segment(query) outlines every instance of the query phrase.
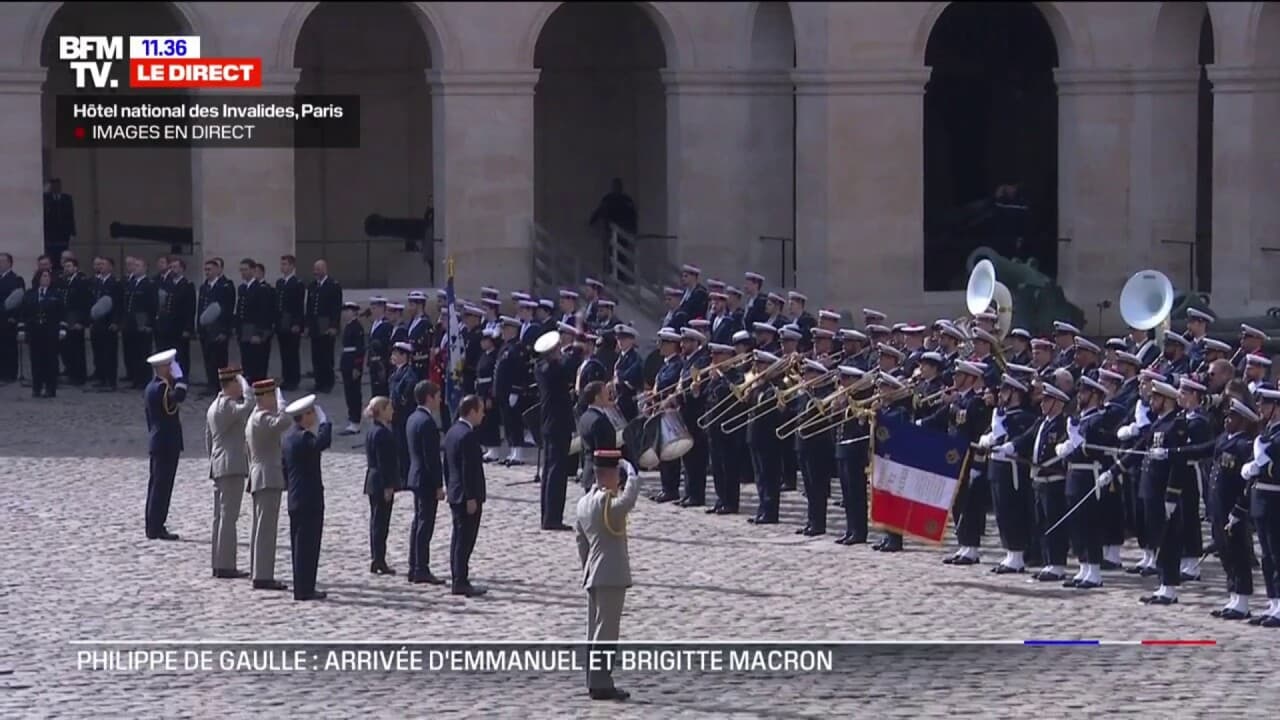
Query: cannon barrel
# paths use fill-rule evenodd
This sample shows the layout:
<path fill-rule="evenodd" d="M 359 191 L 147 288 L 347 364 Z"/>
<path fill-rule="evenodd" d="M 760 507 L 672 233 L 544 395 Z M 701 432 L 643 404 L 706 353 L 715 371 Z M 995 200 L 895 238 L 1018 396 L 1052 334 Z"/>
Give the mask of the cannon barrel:
<path fill-rule="evenodd" d="M 997 280 L 1009 288 L 1013 302 L 1013 313 L 1012 326 L 1026 329 L 1034 334 L 1043 334 L 1050 331 L 1055 320 L 1065 320 L 1081 328 L 1085 327 L 1086 322 L 1083 310 L 1068 301 L 1062 289 L 1050 278 L 1029 264 L 1004 257 L 994 250 L 986 246 L 975 249 L 969 256 L 967 265 L 970 269 L 982 260 L 989 260 L 995 268 Z"/>
<path fill-rule="evenodd" d="M 1010 259 L 1005 257 L 990 247 L 983 246 L 977 248 L 970 253 L 966 265 L 967 269 L 970 273 L 974 266 L 983 259 L 989 260 L 995 268 L 998 280 L 1011 288 L 1017 285 L 1040 288 L 1044 288 L 1053 284 L 1053 280 L 1028 263 Z"/>
<path fill-rule="evenodd" d="M 122 239 L 138 240 L 157 243 L 168 244 L 173 254 L 183 254 L 185 247 L 193 247 L 194 243 L 192 227 L 167 226 L 155 225 L 137 225 L 112 222 L 109 226 L 110 237 L 117 240 Z"/>

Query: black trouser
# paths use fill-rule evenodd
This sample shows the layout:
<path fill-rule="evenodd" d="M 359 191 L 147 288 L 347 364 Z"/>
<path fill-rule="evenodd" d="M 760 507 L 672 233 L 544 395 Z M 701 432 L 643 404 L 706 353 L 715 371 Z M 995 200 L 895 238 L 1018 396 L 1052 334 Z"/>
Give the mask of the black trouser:
<path fill-rule="evenodd" d="M 1040 528 L 1048 529 L 1064 515 L 1068 508 L 1066 497 L 1065 483 L 1063 478 L 1045 482 L 1036 481 L 1033 486 L 1036 503 L 1036 517 Z M 1068 535 L 1065 528 L 1059 526 L 1051 533 L 1041 535 L 1040 543 L 1043 565 L 1063 566 L 1067 563 Z"/>
<path fill-rule="evenodd" d="M 712 432 L 708 436 L 714 487 L 717 498 L 716 506 L 727 510 L 738 511 L 740 496 L 740 475 L 739 464 L 742 460 L 738 455 L 738 448 L 731 437 L 719 432 Z"/>
<path fill-rule="evenodd" d="M 340 371 L 344 388 L 343 388 L 348 420 L 350 424 L 359 425 L 361 421 L 362 409 L 362 387 L 359 378 L 354 377 L 354 368 L 348 367 L 342 367 Z"/>
<path fill-rule="evenodd" d="M 797 486 L 798 461 L 794 444 L 783 442 L 776 450 L 780 456 L 779 473 L 779 486 L 781 490 L 795 490 Z"/>
<path fill-rule="evenodd" d="M 569 471 L 572 464 L 572 458 L 569 454 L 571 435 L 563 430 L 553 430 L 543 427 L 543 466 L 540 476 L 540 504 L 541 526 L 545 529 L 563 524 L 563 517 Z"/>
<path fill-rule="evenodd" d="M 111 331 L 105 327 L 95 327 L 90 329 L 90 337 L 93 354 L 93 378 L 96 382 L 108 387 L 114 388 L 117 384 L 118 362 L 119 351 L 118 342 L 118 333 Z M 182 368 L 187 371 L 185 364 Z"/>
<path fill-rule="evenodd" d="M 865 443 L 859 448 L 846 448 L 843 455 L 837 459 L 837 468 L 839 475 L 846 526 L 845 535 L 865 542 L 868 533 L 867 490 L 866 471 L 867 463 Z"/>
<path fill-rule="evenodd" d="M 211 338 L 201 340 L 202 353 L 208 389 L 212 393 L 217 393 L 220 389 L 220 383 L 218 377 L 218 371 L 228 365 L 229 344 L 225 336 L 221 341 Z"/>
<path fill-rule="evenodd" d="M 152 335 L 148 332 L 125 330 L 122 337 L 124 350 L 125 370 L 129 381 L 136 386 L 142 386 L 147 383 L 150 375 L 146 360 L 151 352 Z M 216 367 L 213 372 L 216 388 Z"/>
<path fill-rule="evenodd" d="M 691 435 L 693 442 L 691 449 L 680 459 L 680 463 L 684 470 L 685 480 L 685 497 L 688 503 L 694 505 L 704 505 L 705 501 L 709 455 L 708 440 L 705 432 L 696 429 L 691 431 Z"/>
<path fill-rule="evenodd" d="M 754 470 L 758 499 L 758 506 L 755 518 L 773 521 L 778 520 L 782 458 L 783 451 L 791 449 L 778 443 L 765 443 L 763 447 L 753 443 L 751 449 L 751 457 Z"/>
<path fill-rule="evenodd" d="M 991 460 L 988 464 L 989 483 L 996 514 L 996 521 L 1003 549 L 1013 552 L 1022 552 L 1027 549 L 1029 535 L 1027 509 L 1031 482 L 1024 469 L 1011 462 L 1000 460 Z M 1014 477 L 1018 479 L 1018 488 L 1014 488 Z"/>
<path fill-rule="evenodd" d="M 968 467 L 967 476 L 955 504 L 958 514 L 955 531 L 958 544 L 965 547 L 979 547 L 985 533 L 987 512 L 991 494 L 985 466 Z"/>
<path fill-rule="evenodd" d="M 1026 485 L 1026 490 L 1022 494 L 1024 505 L 1024 516 L 1026 520 L 1026 546 L 1024 561 L 1027 565 L 1038 566 L 1049 563 L 1044 556 L 1044 539 L 1043 530 L 1049 526 L 1042 523 L 1039 514 L 1039 494 L 1036 489 L 1036 485 L 1025 473 L 1020 480 L 1020 485 Z M 1021 473 L 1024 468 L 1018 468 Z"/>
<path fill-rule="evenodd" d="M 1125 513 L 1122 489 L 1118 480 L 1114 480 L 1102 492 L 1098 510 L 1098 520 L 1101 530 L 1102 546 L 1120 546 L 1124 544 L 1125 536 Z"/>
<path fill-rule="evenodd" d="M 59 341 L 57 331 L 41 329 L 28 333 L 33 394 L 46 393 L 50 395 L 56 395 L 59 372 L 58 345 Z"/>
<path fill-rule="evenodd" d="M 408 441 L 406 430 L 408 416 L 412 410 L 405 408 L 395 408 L 395 414 L 393 418 L 392 431 L 396 443 L 398 463 L 398 469 L 401 487 L 407 486 L 410 459 Z"/>
<path fill-rule="evenodd" d="M 10 324 L 7 319 L 0 321 L 0 382 L 14 382 L 18 376 L 19 364 L 18 360 L 19 350 L 16 338 L 16 324 Z"/>
<path fill-rule="evenodd" d="M 1070 469 L 1066 480 L 1068 509 L 1075 507 L 1079 503 L 1084 502 L 1066 522 L 1070 540 L 1071 552 L 1081 563 L 1099 564 L 1103 561 L 1101 515 L 1101 504 L 1096 495 L 1096 476 L 1094 470 Z"/>
<path fill-rule="evenodd" d="M 453 587 L 465 587 L 469 585 L 469 563 L 478 535 L 482 512 L 482 503 L 478 503 L 474 514 L 467 514 L 466 502 L 450 505 L 453 524 L 453 530 L 450 543 L 450 564 Z"/>
<path fill-rule="evenodd" d="M 1200 476 L 1194 467 L 1176 468 L 1174 472 L 1181 474 L 1183 491 L 1180 504 L 1182 511 L 1180 521 L 1182 536 L 1182 557 L 1199 559 L 1203 551 L 1202 528 L 1200 511 L 1201 507 L 1201 489 L 1199 483 Z"/>
<path fill-rule="evenodd" d="M 87 361 L 85 349 L 85 330 L 68 329 L 65 337 L 61 343 L 61 350 L 62 362 L 67 374 L 69 382 L 74 385 L 83 384 L 87 378 Z"/>
<path fill-rule="evenodd" d="M 300 336 L 295 334 L 289 329 L 284 329 L 277 336 L 280 347 L 282 387 L 286 389 L 294 389 L 300 382 L 301 377 L 300 354 Z"/>
<path fill-rule="evenodd" d="M 1280 493 L 1255 489 L 1251 491 L 1250 509 L 1262 554 L 1261 561 L 1261 571 L 1268 599 L 1280 599 Z"/>
<path fill-rule="evenodd" d="M 326 392 L 332 390 L 335 381 L 334 376 L 334 358 L 335 338 L 327 333 L 312 334 L 311 341 L 311 348 L 313 368 L 313 373 L 317 391 Z"/>
<path fill-rule="evenodd" d="M 322 504 L 317 507 L 308 507 L 289 510 L 290 534 L 290 542 L 293 577 L 293 595 L 295 599 L 302 599 L 312 595 L 315 591 L 324 520 L 324 508 Z"/>
<path fill-rule="evenodd" d="M 681 471 L 681 460 L 673 461 L 660 461 L 659 466 L 661 493 L 662 495 L 670 498 L 678 498 L 680 485 Z"/>
<path fill-rule="evenodd" d="M 1171 517 L 1166 517 L 1165 502 L 1165 492 L 1152 492 L 1149 496 L 1143 497 L 1144 521 L 1149 538 L 1157 542 L 1156 566 L 1159 571 L 1161 585 L 1175 587 L 1181 585 L 1181 566 L 1183 531 L 1180 517 L 1177 513 L 1186 512 L 1179 502 Z"/>
<path fill-rule="evenodd" d="M 263 343 L 253 344 L 246 339 L 242 339 L 239 343 L 241 368 L 248 381 L 252 383 L 262 378 L 261 371 L 261 366 Z"/>
<path fill-rule="evenodd" d="M 814 445 L 802 447 L 803 453 L 801 457 L 805 469 L 804 474 L 807 505 L 807 527 L 816 532 L 826 532 L 827 509 L 831 488 L 832 466 L 834 462 L 833 449 L 829 443 L 815 443 Z"/>
<path fill-rule="evenodd" d="M 1228 532 L 1226 528 L 1231 510 L 1240 494 L 1242 483 L 1237 480 L 1224 485 L 1215 482 L 1206 494 L 1206 500 L 1212 497 L 1210 519 L 1212 537 L 1225 573 L 1228 594 L 1253 595 L 1253 586 L 1251 564 L 1253 553 L 1253 536 L 1248 521 L 1237 522 Z"/>
<path fill-rule="evenodd" d="M 433 537 L 439 501 L 435 489 L 415 489 L 413 493 L 414 501 L 414 515 L 411 527 L 409 546 L 409 577 L 426 577 L 430 571 L 430 544 Z"/>
<path fill-rule="evenodd" d="M 1122 494 L 1128 531 L 1132 533 L 1140 548 L 1147 550 L 1152 550 L 1152 542 L 1146 528 L 1143 504 L 1139 494 L 1140 479 L 1135 475 L 1124 475 L 1122 479 Z"/>
<path fill-rule="evenodd" d="M 150 453 L 150 466 L 145 511 L 145 530 L 148 538 L 154 538 L 166 531 L 166 524 L 180 453 L 176 452 Z"/>
<path fill-rule="evenodd" d="M 383 565 L 386 561 L 386 548 L 392 511 L 394 503 L 394 498 L 387 498 L 380 493 L 368 495 L 370 510 L 369 530 L 370 536 L 370 552 L 371 562 L 378 565 Z"/>

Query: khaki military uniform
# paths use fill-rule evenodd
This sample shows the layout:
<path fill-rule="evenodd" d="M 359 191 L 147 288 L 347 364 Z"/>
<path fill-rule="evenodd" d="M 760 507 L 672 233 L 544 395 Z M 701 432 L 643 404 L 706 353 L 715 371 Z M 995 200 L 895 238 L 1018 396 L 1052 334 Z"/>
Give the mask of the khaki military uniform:
<path fill-rule="evenodd" d="M 214 484 L 214 513 L 211 543 L 212 553 L 212 569 L 217 570 L 237 570 L 237 524 L 245 482 L 249 474 L 249 461 L 244 429 L 256 403 L 250 394 L 237 402 L 221 392 L 206 411 L 205 444 L 210 460 L 210 477 Z"/>
<path fill-rule="evenodd" d="M 281 411 L 275 413 L 259 408 L 252 412 L 245 431 L 249 452 L 249 488 L 253 501 L 251 576 L 254 581 L 274 581 L 277 534 L 281 495 L 286 486 L 283 473 L 282 454 L 282 436 L 293 424 L 292 419 Z"/>

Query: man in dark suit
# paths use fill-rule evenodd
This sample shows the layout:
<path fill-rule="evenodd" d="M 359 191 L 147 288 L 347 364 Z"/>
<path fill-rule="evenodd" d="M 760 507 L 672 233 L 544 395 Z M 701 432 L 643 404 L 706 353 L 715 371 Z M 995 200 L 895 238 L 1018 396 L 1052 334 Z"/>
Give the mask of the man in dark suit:
<path fill-rule="evenodd" d="M 445 474 L 447 485 L 446 495 L 453 519 L 450 555 L 452 578 L 452 594 L 476 597 L 485 594 L 486 588 L 470 584 L 469 575 L 469 561 L 477 538 L 486 491 L 482 449 L 476 431 L 483 419 L 484 413 L 483 401 L 477 396 L 468 394 L 461 402 L 458 411 L 459 418 L 444 437 Z"/>
<path fill-rule="evenodd" d="M 547 351 L 537 365 L 536 374 L 541 410 L 541 428 L 543 452 L 545 464 L 541 477 L 541 526 L 543 530 L 570 530 L 571 528 L 562 521 L 570 459 L 569 449 L 574 429 L 573 403 L 570 392 L 575 380 L 558 344 Z M 563 330 L 568 330 L 569 326 L 563 326 Z"/>
<path fill-rule="evenodd" d="M 300 355 L 300 342 L 302 335 L 305 312 L 306 286 L 296 276 L 296 258 L 292 255 L 283 255 L 280 259 L 280 270 L 281 276 L 276 282 L 276 296 L 278 303 L 278 318 L 277 337 L 280 345 L 282 390 L 287 391 L 295 390 L 299 384 L 301 376 Z"/>
<path fill-rule="evenodd" d="M 114 273 L 114 261 L 104 256 L 98 256 L 93 261 L 95 276 L 92 282 L 93 304 L 99 303 L 104 297 L 110 299 L 111 311 L 99 318 L 93 318 L 90 328 L 90 336 L 93 358 L 93 387 L 106 391 L 116 390 L 117 384 L 119 346 L 118 342 L 119 330 L 123 321 L 123 285 Z"/>
<path fill-rule="evenodd" d="M 183 259 L 173 256 L 169 261 L 170 281 L 169 293 L 173 298 L 173 317 L 172 346 L 177 350 L 179 363 L 184 367 L 190 367 L 191 342 L 195 334 L 196 288 L 186 276 L 187 266 Z"/>
<path fill-rule="evenodd" d="M 65 337 L 61 342 L 62 364 L 66 371 L 69 384 L 76 386 L 84 385 L 87 378 L 87 366 L 85 350 L 85 331 L 90 321 L 89 313 L 94 301 L 92 282 L 80 271 L 79 262 L 74 258 L 68 258 L 63 262 L 64 280 L 64 303 L 67 328 Z"/>
<path fill-rule="evenodd" d="M 8 253 L 0 253 L 0 384 L 15 382 L 18 376 L 18 355 L 17 328 L 21 315 L 20 305 L 10 309 L 6 309 L 5 300 L 16 291 L 25 291 L 26 285 L 25 279 L 13 270 L 13 256 Z"/>
<path fill-rule="evenodd" d="M 329 393 L 334 387 L 334 345 L 339 326 L 343 298 L 341 286 L 328 275 L 326 260 L 317 260 L 313 267 L 314 281 L 309 285 L 306 301 L 306 326 L 311 339 L 311 349 L 316 392 Z"/>
<path fill-rule="evenodd" d="M 51 178 L 48 182 L 43 198 L 44 208 L 44 251 L 52 257 L 59 257 L 75 238 L 76 230 L 73 197 L 63 193 L 60 178 Z"/>
<path fill-rule="evenodd" d="M 439 502 L 445 498 L 441 449 L 441 433 L 435 418 L 440 410 L 440 388 L 430 381 L 424 380 L 417 383 L 413 391 L 417 406 L 408 419 L 405 428 L 409 449 L 409 468 L 407 486 L 414 494 L 414 514 L 409 543 L 409 565 L 408 582 L 418 584 L 440 585 L 445 583 L 430 572 L 430 545 L 434 532 Z"/>
<path fill-rule="evenodd" d="M 274 286 L 265 279 L 266 269 L 262 263 L 256 263 L 253 269 L 254 282 L 250 299 L 250 314 L 259 330 L 260 342 L 256 344 L 255 352 L 257 367 L 252 370 L 259 376 L 252 380 L 263 379 L 271 375 L 269 371 L 272 341 L 279 320 L 278 303 Z"/>
<path fill-rule="evenodd" d="M 200 341 L 207 381 L 207 394 L 214 395 L 219 391 L 217 369 L 228 366 L 228 348 L 236 299 L 235 285 L 223 275 L 223 261 L 219 258 L 211 258 L 204 263 L 205 282 L 199 287 L 197 307 Z M 214 305 L 218 307 L 217 318 L 206 324 L 207 318 L 214 314 L 209 308 Z"/>
<path fill-rule="evenodd" d="M 176 352 L 170 349 L 144 359 L 154 370 L 154 376 L 145 388 L 145 414 L 149 437 L 150 472 L 146 502 L 146 535 L 149 539 L 178 540 L 179 536 L 167 530 L 166 523 L 174 481 L 180 456 L 184 449 L 180 407 L 186 396 L 187 386 L 183 369 L 176 361 Z"/>
<path fill-rule="evenodd" d="M 328 594 L 315 589 L 324 518 L 324 492 L 321 470 L 321 454 L 330 447 L 332 439 L 332 427 L 322 408 L 318 406 L 314 395 L 309 395 L 285 407 L 285 413 L 293 417 L 295 426 L 284 438 L 282 458 L 287 489 L 294 585 L 294 599 L 298 601 L 323 600 Z"/>
<path fill-rule="evenodd" d="M 127 378 L 135 389 L 143 389 L 147 383 L 147 359 L 152 347 L 152 331 L 156 314 L 156 295 L 154 286 L 150 278 L 146 276 L 144 261 L 136 257 L 126 259 L 130 274 L 124 289 L 124 327 L 123 338 L 125 367 Z M 216 367 L 213 372 L 216 379 Z"/>

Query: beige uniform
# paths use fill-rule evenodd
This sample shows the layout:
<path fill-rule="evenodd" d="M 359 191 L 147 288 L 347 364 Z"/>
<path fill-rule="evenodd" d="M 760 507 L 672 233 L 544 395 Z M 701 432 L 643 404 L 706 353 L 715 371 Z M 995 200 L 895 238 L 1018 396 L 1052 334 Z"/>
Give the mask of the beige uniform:
<path fill-rule="evenodd" d="M 205 428 L 205 445 L 210 461 L 210 477 L 214 484 L 214 513 L 211 543 L 212 553 L 212 569 L 236 571 L 237 561 L 237 524 L 245 482 L 249 472 L 248 450 L 245 439 L 245 427 L 255 403 L 251 396 L 237 401 L 221 392 L 207 410 Z"/>
<path fill-rule="evenodd" d="M 292 425 L 292 419 L 282 412 L 272 412 L 259 408 L 252 412 L 245 430 L 249 453 L 249 487 L 254 507 L 252 532 L 251 576 L 254 581 L 273 581 L 277 542 L 277 534 L 281 495 L 285 487 L 282 460 L 282 436 Z"/>
<path fill-rule="evenodd" d="M 575 526 L 579 555 L 583 570 L 583 586 L 588 591 L 588 642 L 605 650 L 618 639 L 626 589 L 632 585 L 626 530 L 627 517 L 635 505 L 640 491 L 639 474 L 619 468 L 628 476 L 625 488 L 617 495 L 594 485 L 577 503 Z M 608 689 L 613 687 L 611 673 L 604 669 L 592 671 L 588 665 L 588 689 Z"/>

